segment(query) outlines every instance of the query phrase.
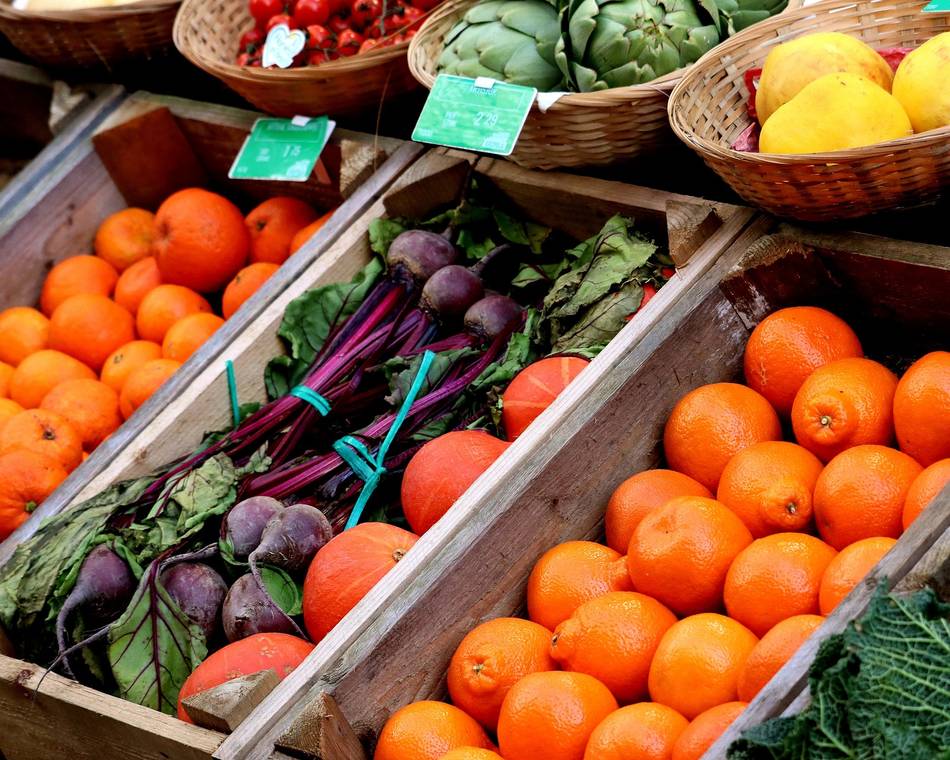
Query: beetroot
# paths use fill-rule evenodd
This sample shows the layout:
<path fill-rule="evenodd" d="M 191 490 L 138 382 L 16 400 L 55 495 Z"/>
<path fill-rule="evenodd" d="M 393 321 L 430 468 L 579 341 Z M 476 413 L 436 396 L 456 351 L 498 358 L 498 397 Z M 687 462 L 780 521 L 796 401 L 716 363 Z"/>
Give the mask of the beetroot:
<path fill-rule="evenodd" d="M 233 556 L 237 559 L 245 561 L 260 543 L 262 534 L 269 521 L 284 509 L 284 505 L 276 499 L 265 496 L 255 496 L 243 500 L 234 506 L 225 516 L 222 526 L 222 537 L 231 543 Z"/>
<path fill-rule="evenodd" d="M 484 342 L 488 343 L 509 331 L 521 320 L 523 313 L 522 307 L 512 299 L 506 296 L 495 294 L 484 297 L 472 305 L 466 312 L 464 316 L 464 322 L 467 330 Z"/>
<path fill-rule="evenodd" d="M 426 312 L 434 315 L 444 322 L 456 321 L 462 318 L 469 307 L 483 297 L 484 290 L 481 278 L 469 269 L 460 265 L 451 265 L 442 268 L 430 277 L 423 288 L 421 299 L 421 306 Z"/>
<path fill-rule="evenodd" d="M 295 622 L 277 606 L 252 574 L 248 573 L 238 578 L 227 592 L 221 612 L 222 622 L 227 639 L 232 642 L 260 633 L 284 633 L 298 635 L 303 635 Z"/>
<path fill-rule="evenodd" d="M 405 279 L 407 276 L 418 284 L 424 283 L 440 269 L 456 262 L 459 253 L 449 240 L 438 234 L 420 230 L 409 230 L 396 237 L 391 244 L 387 256 L 387 260 L 397 279 Z"/>
<path fill-rule="evenodd" d="M 184 562 L 174 565 L 163 571 L 159 579 L 161 584 L 187 617 L 200 627 L 204 633 L 206 640 L 210 640 L 218 630 L 222 604 L 228 589 L 224 581 L 216 571 L 204 563 L 192 562 Z"/>
<path fill-rule="evenodd" d="M 301 574 L 306 570 L 315 554 L 332 536 L 332 529 L 327 519 L 319 509 L 306 504 L 295 504 L 278 512 L 267 524 L 262 534 L 259 545 L 252 553 L 249 558 L 252 570 L 260 581 L 258 569 L 262 563 L 280 568 L 291 574 Z"/>

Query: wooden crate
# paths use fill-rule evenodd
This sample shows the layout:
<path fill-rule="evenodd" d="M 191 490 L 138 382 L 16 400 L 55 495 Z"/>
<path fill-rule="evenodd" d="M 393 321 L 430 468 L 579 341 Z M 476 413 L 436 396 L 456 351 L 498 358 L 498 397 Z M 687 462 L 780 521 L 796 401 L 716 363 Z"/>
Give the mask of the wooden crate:
<path fill-rule="evenodd" d="M 172 191 L 195 184 L 219 190 L 247 210 L 264 198 L 282 193 L 303 197 L 320 210 L 341 206 L 330 221 L 259 290 L 150 400 L 87 458 L 21 528 L 0 546 L 0 562 L 5 561 L 18 543 L 33 533 L 40 520 L 57 513 L 74 500 L 83 487 L 105 470 L 123 473 L 130 463 L 129 444 L 170 401 L 178 397 L 233 339 L 350 225 L 402 171 L 423 152 L 423 148 L 397 140 L 336 129 L 309 181 L 303 183 L 237 181 L 226 178 L 230 165 L 259 113 L 143 93 L 132 94 L 103 117 L 93 135 L 88 127 L 78 135 L 71 135 L 69 148 L 28 168 L 16 181 L 22 192 L 0 209 L 0 308 L 35 304 L 48 269 L 63 258 L 91 251 L 96 226 L 108 215 L 131 204 L 153 209 Z"/>
<path fill-rule="evenodd" d="M 683 267 L 614 342 L 605 359 L 597 359 L 586 374 L 593 378 L 650 332 L 668 306 L 697 281 L 754 217 L 752 210 L 731 206 L 708 206 L 691 198 L 610 182 L 553 174 L 534 174 L 506 162 L 432 151 L 409 168 L 394 187 L 356 219 L 320 257 L 299 268 L 290 282 L 257 309 L 257 317 L 219 348 L 213 360 L 194 368 L 187 383 L 176 384 L 174 393 L 162 394 L 148 423 L 127 440 L 108 467 L 74 491 L 73 502 L 93 495 L 118 480 L 142 474 L 193 449 L 204 431 L 223 427 L 231 421 L 224 362 L 232 360 L 241 401 L 263 399 L 263 366 L 281 348 L 276 334 L 286 305 L 312 286 L 347 280 L 371 259 L 366 233 L 370 222 L 383 214 L 420 216 L 457 199 L 474 165 L 475 176 L 534 220 L 553 226 L 581 239 L 596 233 L 609 216 L 620 211 L 637 218 L 640 228 L 665 241 L 670 225 L 670 244 Z M 130 758 L 191 756 L 168 750 L 170 740 L 182 748 L 191 744 L 200 757 L 209 754 L 223 737 L 149 711 L 150 720 L 140 726 L 135 718 L 141 711 L 118 699 L 50 675 L 42 685 L 38 704 L 27 704 L 22 683 L 35 684 L 39 668 L 0 656 L 0 748 L 10 760 L 66 756 L 89 758 L 102 754 L 91 738 L 100 733 L 108 737 L 110 757 Z M 373 619 L 372 604 L 388 597 L 374 594 L 364 602 L 354 624 L 339 627 L 350 635 Z M 512 447 L 514 470 L 531 446 L 530 436 Z M 339 636 L 333 636 L 320 649 L 338 646 Z M 288 703 L 299 694 L 300 684 L 287 693 Z M 111 732 L 121 724 L 121 743 Z M 3 560 L 9 557 L 9 547 L 2 548 Z M 161 743 L 152 740 L 154 733 L 161 733 Z M 557 417 L 549 413 L 542 417 L 550 422 Z M 52 749 L 47 753 L 42 749 L 47 741 Z M 273 716 L 254 725 L 274 721 Z"/>
<path fill-rule="evenodd" d="M 624 331 L 419 542 L 409 554 L 318 647 L 308 661 L 279 685 L 214 754 L 221 760 L 268 758 L 275 747 L 296 757 L 358 758 L 363 750 L 335 754 L 325 749 L 331 736 L 317 731 L 330 694 L 368 751 L 383 723 L 394 710 L 415 700 L 446 697 L 444 673 L 454 648 L 466 633 L 484 620 L 523 612 L 525 584 L 533 564 L 545 550 L 568 539 L 602 539 L 602 518 L 610 494 L 627 476 L 661 465 L 663 425 L 675 403 L 687 392 L 705 383 L 741 380 L 743 348 L 752 329 L 770 310 L 799 303 L 829 306 L 855 326 L 870 356 L 912 358 L 950 342 L 950 248 L 905 243 L 855 234 L 815 235 L 758 217 L 703 278 L 695 278 L 675 300 L 658 295 L 642 332 Z M 950 522 L 950 487 L 905 534 L 874 573 L 878 583 L 887 574 L 890 584 L 906 576 L 938 543 L 947 554 Z M 783 674 L 761 693 L 746 714 L 758 720 L 776 713 L 801 691 L 806 663 L 819 640 L 862 609 L 868 592 L 863 587 L 848 599 Z"/>

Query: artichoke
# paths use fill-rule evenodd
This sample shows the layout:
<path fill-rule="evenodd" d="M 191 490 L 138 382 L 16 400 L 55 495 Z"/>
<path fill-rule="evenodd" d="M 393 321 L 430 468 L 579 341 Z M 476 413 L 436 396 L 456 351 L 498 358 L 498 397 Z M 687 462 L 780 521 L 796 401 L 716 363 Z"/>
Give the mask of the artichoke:
<path fill-rule="evenodd" d="M 735 34 L 751 25 L 777 14 L 786 8 L 788 0 L 716 0 L 723 23 L 724 36 Z"/>
<path fill-rule="evenodd" d="M 556 59 L 559 67 L 573 89 L 586 92 L 646 83 L 695 61 L 721 40 L 719 9 L 712 0 L 573 0 L 562 9 L 562 38 L 557 46 Z M 740 0 L 748 4 L 756 0 Z"/>
<path fill-rule="evenodd" d="M 474 78 L 484 76 L 507 82 L 536 88 L 540 91 L 563 89 L 564 79 L 555 61 L 555 47 L 560 37 L 560 24 L 556 7 L 544 0 L 490 0 L 473 6 L 446 36 L 444 49 L 438 61 L 438 71 L 442 73 Z"/>

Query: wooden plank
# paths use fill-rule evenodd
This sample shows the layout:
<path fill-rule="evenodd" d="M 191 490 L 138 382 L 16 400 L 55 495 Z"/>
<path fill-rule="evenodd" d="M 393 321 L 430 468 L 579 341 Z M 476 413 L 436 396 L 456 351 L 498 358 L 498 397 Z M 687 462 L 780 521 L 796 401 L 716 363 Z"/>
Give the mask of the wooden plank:
<path fill-rule="evenodd" d="M 202 727 L 221 732 L 229 732 L 235 729 L 279 682 L 277 674 L 272 668 L 242 677 L 233 679 L 183 700 L 182 707 L 194 723 Z"/>
<path fill-rule="evenodd" d="M 332 692 L 360 735 L 373 734 L 391 709 L 418 694 L 438 691 L 448 655 L 466 631 L 496 610 L 511 611 L 521 606 L 524 580 L 539 552 L 559 539 L 594 534 L 599 528 L 602 506 L 616 481 L 612 476 L 630 472 L 635 463 L 650 467 L 658 456 L 650 430 L 628 447 L 631 428 L 617 407 L 607 404 L 621 385 L 674 325 L 669 309 L 679 306 L 703 282 L 702 278 L 737 237 L 747 246 L 771 223 L 744 209 L 730 217 L 695 254 L 688 268 L 672 279 L 589 367 L 461 498 L 452 511 L 425 535 L 397 567 L 317 646 L 316 650 L 266 698 L 259 709 L 227 739 L 214 756 L 220 760 L 264 758 L 306 704 L 325 690 Z M 699 372 L 679 372 L 690 352 L 670 351 L 654 362 L 670 361 L 663 374 L 666 392 L 642 389 L 644 403 L 671 404 L 670 395 L 707 376 Z M 701 317 L 709 331 L 726 319 L 737 328 L 736 341 L 748 334 L 727 303 L 721 312 Z M 556 484 L 526 498 L 524 490 L 540 473 L 557 473 Z M 561 500 L 556 491 L 564 484 L 580 478 L 586 498 Z M 483 575 L 490 568 L 506 568 L 504 576 L 475 581 L 471 575 L 451 575 L 462 565 Z M 521 173 L 522 188 L 516 188 L 518 171 L 509 175 L 509 190 L 523 195 L 538 175 Z M 539 204 L 559 203 L 556 190 L 545 188 Z M 722 360 L 736 366 L 742 355 L 731 345 Z M 417 632 L 403 642 L 401 635 L 421 626 L 428 619 L 424 638 Z M 594 463 L 586 453 L 596 440 L 598 455 Z M 401 657 L 407 657 L 413 668 L 397 667 Z M 708 372 L 717 371 L 716 354 L 708 363 Z M 633 204 L 619 207 L 629 214 L 638 208 Z M 680 336 L 691 343 L 697 339 L 685 331 Z M 647 448 L 636 448 L 650 437 Z"/>
<path fill-rule="evenodd" d="M 670 256 L 678 267 L 684 265 L 703 241 L 723 223 L 715 207 L 712 203 L 687 203 L 676 200 L 667 201 L 666 211 Z"/>
<path fill-rule="evenodd" d="M 366 754 L 360 742 L 332 696 L 323 692 L 312 702 L 304 707 L 289 728 L 276 742 L 276 748 L 293 756 L 307 758 L 315 757 L 321 760 L 366 760 Z"/>
<path fill-rule="evenodd" d="M 76 760 L 101 760 L 107 758 L 121 760 L 155 760 L 159 758 L 174 758 L 178 760 L 207 760 L 223 739 L 223 735 L 190 725 L 164 714 L 82 686 L 56 674 L 44 675 L 44 668 L 7 657 L 0 657 L 0 711 L 6 729 L 0 733 L 0 751 L 7 760 L 61 760 L 66 757 Z"/>

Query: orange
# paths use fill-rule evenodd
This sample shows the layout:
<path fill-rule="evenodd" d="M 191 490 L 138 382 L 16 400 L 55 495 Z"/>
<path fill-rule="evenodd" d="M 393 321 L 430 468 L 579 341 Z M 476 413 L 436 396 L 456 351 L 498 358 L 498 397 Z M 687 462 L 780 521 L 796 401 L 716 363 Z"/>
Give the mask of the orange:
<path fill-rule="evenodd" d="M 751 701 L 797 651 L 804 642 L 825 620 L 821 615 L 804 614 L 790 617 L 778 623 L 762 637 L 750 654 L 740 674 L 738 685 L 739 699 L 747 702 Z"/>
<path fill-rule="evenodd" d="M 136 316 L 140 305 L 146 294 L 163 283 L 155 257 L 149 256 L 129 266 L 119 277 L 115 287 L 115 302 Z"/>
<path fill-rule="evenodd" d="M 119 398 L 119 407 L 124 419 L 128 419 L 136 409 L 140 406 L 181 366 L 180 362 L 168 359 L 155 359 L 146 362 L 130 374 L 122 388 Z"/>
<path fill-rule="evenodd" d="M 733 383 L 714 383 L 694 389 L 676 404 L 666 424 L 664 432 L 664 451 L 670 468 L 688 475 L 713 492 L 717 487 L 721 473 L 732 456 L 745 448 L 761 441 L 780 440 L 782 436 L 778 416 L 765 398 L 748 387 Z"/>
<path fill-rule="evenodd" d="M 15 367 L 29 355 L 47 347 L 49 327 L 49 319 L 37 310 L 29 307 L 12 307 L 0 312 L 0 360 Z"/>
<path fill-rule="evenodd" d="M 201 312 L 186 316 L 172 325 L 166 333 L 162 345 L 162 353 L 165 358 L 175 360 L 183 363 L 211 337 L 224 322 L 222 318 L 210 313 Z"/>
<path fill-rule="evenodd" d="M 495 731 L 502 702 L 512 686 L 524 676 L 530 673 L 557 669 L 557 664 L 549 652 L 552 633 L 544 627 L 530 621 L 516 618 L 499 618 L 479 625 L 465 636 L 453 655 L 447 671 L 448 691 L 453 703 L 491 731 Z"/>
<path fill-rule="evenodd" d="M 688 721 L 673 709 L 656 703 L 642 702 L 619 709 L 607 716 L 592 732 L 582 760 L 669 760 L 676 741 L 688 725 Z"/>
<path fill-rule="evenodd" d="M 906 496 L 902 514 L 902 523 L 905 531 L 911 524 L 936 497 L 950 480 L 950 457 L 933 463 L 921 472 L 911 485 Z"/>
<path fill-rule="evenodd" d="M 738 516 L 756 538 L 777 532 L 801 531 L 811 523 L 813 508 L 813 494 L 816 482 L 823 466 L 819 459 L 806 449 L 795 444 L 781 441 L 769 441 L 752 445 L 735 455 L 724 469 L 717 492 L 717 498 Z"/>
<path fill-rule="evenodd" d="M 9 394 L 9 384 L 15 369 L 14 367 L 1 361 L 0 363 L 0 397 L 7 398 Z"/>
<path fill-rule="evenodd" d="M 89 367 L 76 359 L 62 352 L 53 350 L 41 350 L 29 356 L 19 364 L 10 381 L 10 397 L 26 409 L 38 407 L 47 393 L 60 383 L 70 379 L 86 378 L 95 379 L 96 375 Z"/>
<path fill-rule="evenodd" d="M 553 631 L 559 624 L 571 616 L 578 607 L 588 600 L 612 591 L 628 591 L 632 589 L 623 556 L 610 548 L 589 541 L 570 541 L 554 547 L 539 558 L 528 579 L 527 592 L 527 604 L 529 619 Z"/>
<path fill-rule="evenodd" d="M 240 270 L 231 282 L 227 285 L 222 298 L 222 313 L 225 319 L 230 318 L 279 268 L 278 264 L 263 262 L 252 264 Z"/>
<path fill-rule="evenodd" d="M 747 706 L 747 702 L 735 701 L 722 704 L 705 711 L 696 717 L 683 732 L 674 744 L 671 760 L 701 760 L 706 751 L 710 748 L 738 717 Z"/>
<path fill-rule="evenodd" d="M 420 701 L 397 710 L 388 720 L 380 733 L 373 760 L 440 760 L 450 750 L 461 747 L 471 747 L 493 749 L 493 745 L 477 722 L 457 707 L 436 701 Z"/>
<path fill-rule="evenodd" d="M 42 409 L 30 409 L 19 413 L 8 420 L 0 433 L 0 455 L 21 449 L 44 455 L 57 462 L 69 472 L 76 468 L 82 461 L 82 441 L 78 433 L 66 419 L 54 412 Z"/>
<path fill-rule="evenodd" d="M 834 549 L 817 538 L 803 533 L 778 533 L 758 539 L 737 556 L 727 575 L 724 592 L 724 600 L 728 614 L 759 636 L 763 635 L 779 622 L 795 615 L 817 614 L 819 610 L 818 595 L 822 576 L 836 554 Z"/>
<path fill-rule="evenodd" d="M 114 267 L 104 260 L 94 256 L 81 255 L 65 259 L 52 268 L 45 279 L 41 292 L 40 305 L 42 312 L 49 317 L 61 303 L 73 296 L 81 294 L 95 294 L 105 296 L 111 296 L 119 275 Z"/>
<path fill-rule="evenodd" d="M 613 549 L 622 553 L 626 553 L 635 528 L 647 514 L 660 507 L 673 498 L 681 496 L 693 496 L 712 497 L 711 493 L 702 485 L 684 474 L 664 469 L 655 469 L 642 472 L 624 481 L 614 492 L 609 500 L 605 517 L 606 543 Z"/>
<path fill-rule="evenodd" d="M 503 760 L 503 758 L 494 751 L 475 747 L 461 747 L 449 751 L 448 753 L 442 756 L 441 760 Z"/>
<path fill-rule="evenodd" d="M 135 339 L 134 319 L 129 312 L 105 296 L 92 294 L 81 294 L 70 298 L 59 305 L 50 320 L 49 347 L 72 356 L 98 372 L 110 354 L 123 345 Z"/>
<path fill-rule="evenodd" d="M 894 399 L 893 413 L 898 444 L 901 450 L 909 454 L 925 467 L 938 460 L 950 457 L 950 351 L 935 351 L 920 358 L 906 371 L 898 384 Z"/>
<path fill-rule="evenodd" d="M 21 449 L 0 455 L 0 540 L 4 540 L 18 527 L 29 518 L 29 514 L 46 499 L 68 475 L 67 471 L 59 462 L 44 455 L 27 450 Z"/>
<path fill-rule="evenodd" d="M 325 225 L 334 214 L 335 209 L 331 209 L 317 219 L 301 229 L 295 234 L 291 242 L 290 249 L 290 253 L 294 253 L 300 248 L 320 229 Z"/>
<path fill-rule="evenodd" d="M 10 418 L 23 411 L 23 407 L 19 404 L 11 399 L 3 398 L 0 401 L 0 434 L 5 424 Z"/>
<path fill-rule="evenodd" d="M 655 598 L 681 616 L 720 609 L 726 575 L 735 557 L 753 541 L 752 535 L 739 518 L 724 505 L 713 499 L 695 496 L 677 497 L 646 516 L 634 532 L 627 554 L 627 568 L 634 588 Z"/>
<path fill-rule="evenodd" d="M 121 424 L 122 418 L 119 412 L 118 395 L 113 389 L 101 382 L 90 379 L 77 379 L 63 382 L 51 390 L 44 398 L 40 408 L 56 412 L 69 422 L 81 437 L 84 450 L 91 451 L 97 446 Z"/>
<path fill-rule="evenodd" d="M 255 263 L 262 262 L 281 264 L 289 257 L 291 244 L 296 234 L 316 219 L 316 211 L 306 203 L 296 198 L 278 196 L 266 200 L 251 211 L 247 216 L 245 221 L 251 240 L 251 261 Z"/>
<path fill-rule="evenodd" d="M 630 703 L 646 696 L 648 672 L 652 658 L 664 633 L 676 622 L 676 617 L 670 610 L 651 597 L 636 592 L 611 592 L 581 604 L 573 615 L 558 626 L 550 643 L 550 653 L 563 670 L 586 673 L 596 678 L 607 686 L 619 703 Z"/>
<path fill-rule="evenodd" d="M 712 707 L 736 700 L 738 678 L 747 658 L 758 640 L 752 632 L 737 621 L 716 613 L 704 613 L 684 618 L 672 626 L 663 637 L 650 668 L 649 691 L 653 700 L 672 708 L 690 720 Z"/>
<path fill-rule="evenodd" d="M 186 287 L 172 284 L 162 284 L 149 291 L 142 300 L 136 315 L 136 323 L 139 337 L 157 343 L 161 343 L 169 329 L 182 318 L 191 314 L 212 311 L 209 303 L 202 296 Z"/>
<path fill-rule="evenodd" d="M 884 537 L 873 537 L 860 540 L 844 548 L 829 564 L 822 578 L 819 593 L 819 607 L 822 615 L 829 615 L 834 609 L 861 581 L 868 573 L 895 544 L 896 539 Z"/>
<path fill-rule="evenodd" d="M 132 207 L 112 214 L 103 221 L 97 230 L 94 241 L 95 254 L 121 272 L 150 255 L 155 236 L 155 217 L 150 211 Z"/>
<path fill-rule="evenodd" d="M 792 409 L 792 422 L 796 440 L 825 463 L 848 447 L 864 444 L 888 444 L 893 438 L 893 414 L 892 407 L 897 381 L 896 376 L 881 364 L 865 358 L 850 358 L 834 361 L 814 371 L 804 382 L 796 395 Z"/>
<path fill-rule="evenodd" d="M 210 292 L 223 288 L 246 262 L 250 248 L 250 239 L 239 208 L 222 196 L 199 188 L 189 188 L 174 193 L 163 202 L 156 213 L 156 238 L 153 250 L 163 282 L 187 287 L 195 291 Z"/>
<path fill-rule="evenodd" d="M 150 341 L 140 340 L 134 340 L 120 347 L 107 358 L 101 370 L 100 380 L 117 393 L 121 392 L 123 386 L 129 375 L 148 361 L 162 358 L 162 347 L 158 344 Z"/>
<path fill-rule="evenodd" d="M 744 357 L 744 373 L 747 384 L 766 398 L 780 414 L 786 416 L 790 414 L 794 398 L 799 388 L 812 371 L 838 359 L 863 356 L 861 344 L 854 332 L 843 320 L 825 309 L 808 306 L 781 309 L 771 314 L 756 326 L 747 342 Z"/>
<path fill-rule="evenodd" d="M 923 469 L 913 458 L 895 449 L 877 445 L 860 445 L 844 451 L 829 462 L 818 479 L 814 493 L 815 518 L 818 531 L 824 540 L 839 550 L 860 539 L 872 537 L 900 537 L 904 503 L 911 485 Z"/>
<path fill-rule="evenodd" d="M 512 688 L 503 703 L 498 726 L 499 753 L 507 760 L 582 760 L 587 743 L 593 731 L 607 716 L 619 707 L 607 687 L 587 674 L 551 671 L 527 675 Z"/>

